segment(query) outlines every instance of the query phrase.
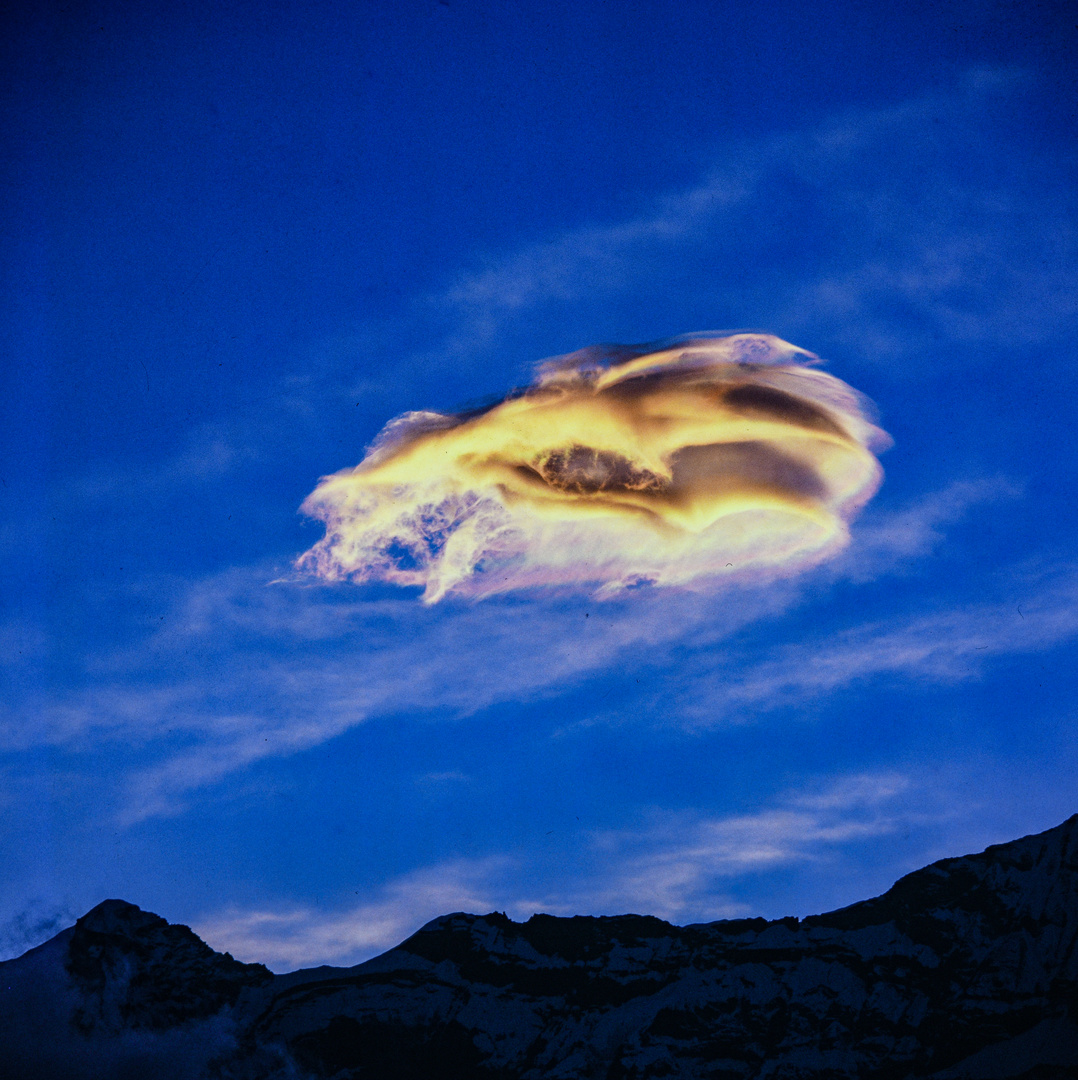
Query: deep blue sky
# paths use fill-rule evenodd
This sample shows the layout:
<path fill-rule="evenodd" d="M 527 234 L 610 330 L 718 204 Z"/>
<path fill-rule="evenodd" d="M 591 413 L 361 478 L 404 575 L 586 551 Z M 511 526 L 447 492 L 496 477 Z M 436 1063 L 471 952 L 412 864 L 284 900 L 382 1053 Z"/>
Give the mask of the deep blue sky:
<path fill-rule="evenodd" d="M 8 15 L 0 58 L 3 198 L 0 705 L 0 949 L 15 955 L 107 896 L 120 896 L 202 931 L 215 946 L 277 968 L 359 960 L 448 909 L 653 914 L 684 923 L 729 914 L 806 914 L 878 892 L 915 865 L 1054 824 L 1078 808 L 1073 672 L 1078 671 L 1078 440 L 1076 436 L 1075 20 L 1057 4 L 499 4 L 436 1 L 402 4 L 24 4 Z M 536 360 L 591 344 L 742 326 L 767 330 L 828 358 L 828 370 L 872 397 L 896 445 L 882 457 L 887 479 L 838 561 L 780 585 L 715 596 L 643 590 L 614 601 L 540 593 L 421 607 L 413 589 L 272 584 L 321 531 L 295 511 L 321 475 L 355 464 L 386 420 L 410 408 L 454 409 L 525 383 Z"/>

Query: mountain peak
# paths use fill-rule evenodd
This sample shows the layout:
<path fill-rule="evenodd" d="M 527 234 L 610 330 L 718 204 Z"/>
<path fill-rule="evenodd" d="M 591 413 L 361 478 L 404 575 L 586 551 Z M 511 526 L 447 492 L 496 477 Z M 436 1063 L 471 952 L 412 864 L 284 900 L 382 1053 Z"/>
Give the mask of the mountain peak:
<path fill-rule="evenodd" d="M 87 1032 L 102 1027 L 108 1030 L 143 1028 L 160 1030 L 217 1014 L 224 1006 L 233 1004 L 244 988 L 260 985 L 273 977 L 263 965 L 239 963 L 229 954 L 217 954 L 186 926 L 168 923 L 164 918 L 121 900 L 105 900 L 77 921 L 68 943 L 65 969 L 84 1000 L 74 1017 L 75 1026 Z"/>
<path fill-rule="evenodd" d="M 143 933 L 169 925 L 165 919 L 153 913 L 144 911 L 136 905 L 120 899 L 106 899 L 98 904 L 76 921 L 76 927 L 94 933 L 122 935 Z"/>

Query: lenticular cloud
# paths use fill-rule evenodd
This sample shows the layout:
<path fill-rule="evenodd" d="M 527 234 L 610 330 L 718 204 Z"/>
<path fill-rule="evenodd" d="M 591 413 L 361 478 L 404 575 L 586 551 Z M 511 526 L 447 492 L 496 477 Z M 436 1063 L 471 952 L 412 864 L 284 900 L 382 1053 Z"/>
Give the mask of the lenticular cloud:
<path fill-rule="evenodd" d="M 531 586 L 582 586 L 612 592 L 640 583 L 675 586 L 805 568 L 837 552 L 848 540 L 848 523 L 877 489 L 883 474 L 873 452 L 887 444 L 887 436 L 869 420 L 868 401 L 840 380 L 812 366 L 819 358 L 768 334 L 694 335 L 653 347 L 593 347 L 540 365 L 535 384 L 484 410 L 454 415 L 412 411 L 388 423 L 360 464 L 323 479 L 301 509 L 326 524 L 326 536 L 298 560 L 298 568 L 328 580 L 381 581 L 424 587 L 423 600 L 434 603 L 449 593 L 478 596 Z"/>

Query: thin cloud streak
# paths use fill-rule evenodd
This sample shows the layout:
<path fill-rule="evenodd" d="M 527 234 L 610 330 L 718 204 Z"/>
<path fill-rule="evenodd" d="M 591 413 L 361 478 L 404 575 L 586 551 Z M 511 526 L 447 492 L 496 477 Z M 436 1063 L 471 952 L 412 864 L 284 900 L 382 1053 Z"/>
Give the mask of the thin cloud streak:
<path fill-rule="evenodd" d="M 680 709 L 688 722 L 706 726 L 751 718 L 761 713 L 811 702 L 874 678 L 899 677 L 921 683 L 952 684 L 979 678 L 992 658 L 1044 651 L 1078 638 L 1078 570 L 1067 565 L 997 602 L 964 606 L 927 615 L 854 627 L 820 640 L 784 646 L 773 651 L 770 658 L 734 672 L 729 670 L 698 682 Z"/>
<path fill-rule="evenodd" d="M 28 904 L 15 914 L 0 924 L 0 961 L 17 957 L 52 937 L 74 923 L 79 914 L 69 904 L 61 905 L 47 902 L 40 898 Z"/>
<path fill-rule="evenodd" d="M 627 663 L 646 668 L 665 664 L 672 650 L 678 651 L 681 692 L 662 699 L 662 724 L 693 726 L 721 722 L 780 707 L 800 694 L 822 696 L 905 659 L 904 673 L 921 678 L 914 653 L 900 651 L 895 634 L 886 650 L 879 629 L 853 630 L 821 647 L 827 663 L 817 670 L 818 655 L 805 647 L 763 663 L 727 665 L 720 647 L 746 628 L 781 615 L 845 577 L 836 569 L 806 582 L 777 581 L 764 588 L 736 589 L 721 603 L 714 596 L 637 591 L 620 600 L 581 603 L 529 598 L 429 609 L 410 600 L 369 598 L 349 591 L 267 584 L 273 569 L 256 567 L 222 573 L 192 584 L 177 598 L 160 628 L 134 647 L 85 658 L 88 686 L 60 700 L 25 694 L 10 699 L 0 715 L 0 738 L 10 753 L 47 745 L 85 752 L 121 744 L 137 754 L 117 788 L 123 823 L 183 812 L 194 793 L 263 762 L 310 750 L 375 717 L 437 712 L 460 718 L 504 702 L 549 699 Z M 846 570 L 860 581 L 908 567 L 910 558 L 930 553 L 941 528 L 964 498 L 968 506 L 999 496 L 998 485 L 968 485 L 902 510 L 900 524 L 883 514 L 865 524 L 873 536 L 861 558 L 855 547 Z M 1000 639 L 995 650 L 966 649 L 973 662 L 1036 643 L 1028 638 Z M 1050 647 L 1071 632 L 1062 614 L 1038 647 Z M 939 645 L 938 619 L 913 634 Z"/>
<path fill-rule="evenodd" d="M 526 602 L 451 609 L 443 616 L 410 601 L 352 605 L 350 621 L 331 611 L 328 620 L 341 626 L 342 634 L 327 644 L 317 620 L 301 613 L 297 624 L 316 635 L 313 646 L 293 638 L 292 656 L 266 655 L 251 641 L 207 671 L 193 671 L 182 689 L 187 699 L 185 713 L 142 714 L 142 723 L 160 730 L 166 725 L 198 734 L 198 743 L 130 776 L 124 822 L 183 809 L 185 794 L 264 759 L 287 756 L 323 743 L 373 717 L 438 712 L 459 718 L 503 702 L 536 700 L 561 695 L 585 679 L 614 667 L 629 655 L 658 664 L 668 648 L 697 626 L 707 625 L 710 634 L 724 637 L 756 620 L 778 613 L 792 598 L 782 588 L 745 593 L 740 603 L 714 612 L 712 598 L 688 594 L 673 601 L 635 594 L 627 602 L 609 602 L 589 611 L 577 604 Z M 252 618 L 242 593 L 218 598 L 220 623 L 206 617 L 206 597 L 201 597 L 198 641 L 231 638 L 226 624 L 236 600 L 244 623 Z M 127 716 L 136 707 L 137 693 L 124 701 Z M 243 712 L 225 711 L 230 701 L 246 703 Z M 297 604 L 309 591 L 292 589 Z"/>
<path fill-rule="evenodd" d="M 824 698 L 865 680 L 895 676 L 923 683 L 954 683 L 979 678 L 990 659 L 1051 649 L 1078 636 L 1078 572 L 1071 571 L 1038 592 L 1028 591 L 1020 599 L 974 606 L 911 619 L 896 628 L 891 622 L 852 628 L 825 641 L 782 647 L 770 659 L 742 669 L 723 663 L 719 670 L 693 675 L 689 665 L 681 670 L 682 693 L 663 696 L 662 725 L 691 728 L 750 720 L 762 714 Z M 514 660 L 497 649 L 463 681 L 452 678 L 453 665 L 438 665 L 414 671 L 418 683 L 402 678 L 396 689 L 383 686 L 365 709 L 348 700 L 363 689 L 347 671 L 323 669 L 313 681 L 341 683 L 324 714 L 275 726 L 259 726 L 241 738 L 199 746 L 133 778 L 126 821 L 183 809 L 182 795 L 262 759 L 292 754 L 330 740 L 374 714 L 441 707 L 463 716 L 501 701 L 557 695 L 582 679 L 599 673 L 635 654 L 640 663 L 661 663 L 667 648 L 691 639 L 694 630 L 706 626 L 708 648 L 758 618 L 777 613 L 774 599 L 720 630 L 697 608 L 685 607 L 676 619 L 656 613 L 652 632 L 630 637 L 620 624 L 576 650 L 566 640 L 549 642 L 553 671 L 531 664 L 505 670 Z M 665 634 L 656 631 L 662 625 L 678 627 Z M 782 606 L 796 602 L 790 594 Z"/>
<path fill-rule="evenodd" d="M 922 559 L 931 555 L 946 537 L 945 527 L 960 522 L 973 508 L 1016 499 L 1022 496 L 1022 487 L 1004 475 L 956 481 L 894 510 L 869 510 L 859 523 L 853 544 L 830 565 L 829 570 L 835 579 L 866 583 L 884 576 L 901 575 L 916 567 Z"/>
<path fill-rule="evenodd" d="M 552 306 L 569 313 L 576 303 L 677 287 L 688 267 L 713 282 L 712 319 L 747 309 L 781 333 L 812 344 L 823 333 L 861 363 L 887 366 L 896 374 L 922 375 L 942 343 L 974 347 L 992 343 L 1031 346 L 1050 340 L 1078 315 L 1078 280 L 1070 254 L 1076 237 L 1065 207 L 1046 176 L 1022 177 L 973 184 L 940 155 L 940 145 L 961 146 L 968 162 L 989 152 L 978 140 L 985 121 L 1029 86 L 1032 76 L 1019 70 L 971 69 L 950 92 L 929 93 L 887 108 L 851 110 L 810 128 L 727 149 L 699 184 L 655 199 L 651 209 L 625 222 L 586 226 L 514 252 L 428 296 L 412 317 L 434 312 L 449 323 L 440 347 L 416 358 L 423 368 L 468 364 L 496 347 L 524 312 Z M 759 224 L 773 217 L 774 186 L 790 176 L 820 196 L 831 226 L 820 242 L 835 258 L 820 257 L 796 285 L 758 275 L 769 262 Z M 1044 201 L 1034 213 L 1027 202 L 1031 185 Z M 1014 162 L 1013 169 L 1044 173 L 1045 165 Z M 886 170 L 874 174 L 871 161 L 887 162 Z"/>
<path fill-rule="evenodd" d="M 325 964 L 343 967 L 357 963 L 392 947 L 438 915 L 461 910 L 486 913 L 494 909 L 493 883 L 510 862 L 503 858 L 452 861 L 401 876 L 380 888 L 371 898 L 347 910 L 333 913 L 302 906 L 246 911 L 234 907 L 197 921 L 192 928 L 210 945 L 248 962 L 261 962 L 278 972 Z"/>
<path fill-rule="evenodd" d="M 646 330 L 671 333 L 692 319 L 699 325 L 762 324 L 838 359 L 915 380 L 938 366 L 941 347 L 950 367 L 980 367 L 985 346 L 1029 346 L 1051 341 L 1078 316 L 1078 276 L 1071 253 L 1076 237 L 1064 193 L 1070 190 L 1065 169 L 1050 161 L 1011 160 L 1001 174 L 997 141 L 984 138 L 984 126 L 1025 94 L 1035 77 L 1020 70 L 975 68 L 956 79 L 954 87 L 884 108 L 849 110 L 808 128 L 724 148 L 698 183 L 654 197 L 640 213 L 628 219 L 567 229 L 545 241 L 487 256 L 479 269 L 462 272 L 385 319 L 324 343 L 280 389 L 290 422 L 318 430 L 332 405 L 376 395 L 391 400 L 390 410 L 411 406 L 435 376 L 478 375 L 485 393 L 498 393 L 506 378 L 521 380 L 536 354 L 559 352 L 581 340 L 626 338 L 633 299 L 646 290 L 659 317 L 667 310 L 673 324 Z M 826 223 L 819 233 L 804 238 L 814 255 L 790 273 L 789 236 L 821 216 Z M 520 330 L 548 310 L 562 333 L 548 340 Z M 796 199 L 813 198 L 810 214 L 798 218 Z M 281 424 L 258 425 L 279 444 Z M 791 221 L 775 212 L 789 199 Z"/>
<path fill-rule="evenodd" d="M 838 776 L 812 788 L 785 793 L 759 812 L 707 819 L 693 814 L 666 814 L 649 826 L 581 837 L 581 857 L 559 871 L 537 898 L 533 890 L 543 871 L 515 856 L 452 861 L 400 876 L 349 909 L 330 911 L 301 906 L 245 911 L 234 908 L 195 920 L 194 929 L 214 947 L 280 971 L 320 964 L 351 965 L 394 946 L 433 917 L 461 910 L 479 914 L 499 909 L 520 922 L 539 912 L 558 914 L 651 914 L 672 922 L 705 921 L 753 914 L 746 905 L 728 896 L 731 882 L 796 864 L 833 863 L 850 846 L 889 834 L 939 814 L 914 798 L 915 786 L 902 774 Z"/>
<path fill-rule="evenodd" d="M 891 773 L 855 775 L 836 779 L 816 791 L 787 793 L 775 806 L 756 813 L 701 820 L 692 815 L 672 815 L 649 830 L 611 832 L 594 836 L 593 845 L 616 868 L 602 890 L 593 890 L 588 899 L 592 910 L 612 911 L 630 901 L 671 922 L 731 917 L 736 906 L 716 892 L 716 882 L 829 858 L 840 846 L 890 834 L 911 820 L 910 807 L 894 805 L 911 789 L 909 777 Z"/>

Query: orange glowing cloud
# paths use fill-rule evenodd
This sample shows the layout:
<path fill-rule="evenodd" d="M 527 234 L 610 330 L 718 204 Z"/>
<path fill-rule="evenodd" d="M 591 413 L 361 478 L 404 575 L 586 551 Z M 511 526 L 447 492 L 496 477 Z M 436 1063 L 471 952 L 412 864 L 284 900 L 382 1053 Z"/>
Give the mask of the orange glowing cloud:
<path fill-rule="evenodd" d="M 819 358 L 768 334 L 745 333 L 726 336 L 693 336 L 659 346 L 591 348 L 542 364 L 534 385 L 480 411 L 455 415 L 413 411 L 388 423 L 361 464 L 323 479 L 301 509 L 327 525 L 326 536 L 299 559 L 298 567 L 327 580 L 377 580 L 424 587 L 423 600 L 434 603 L 450 592 L 474 596 L 531 586 L 585 586 L 610 592 L 644 582 L 668 586 L 807 567 L 833 554 L 848 541 L 848 523 L 877 489 L 883 474 L 873 452 L 889 442 L 869 419 L 866 400 L 840 380 L 812 366 Z"/>

